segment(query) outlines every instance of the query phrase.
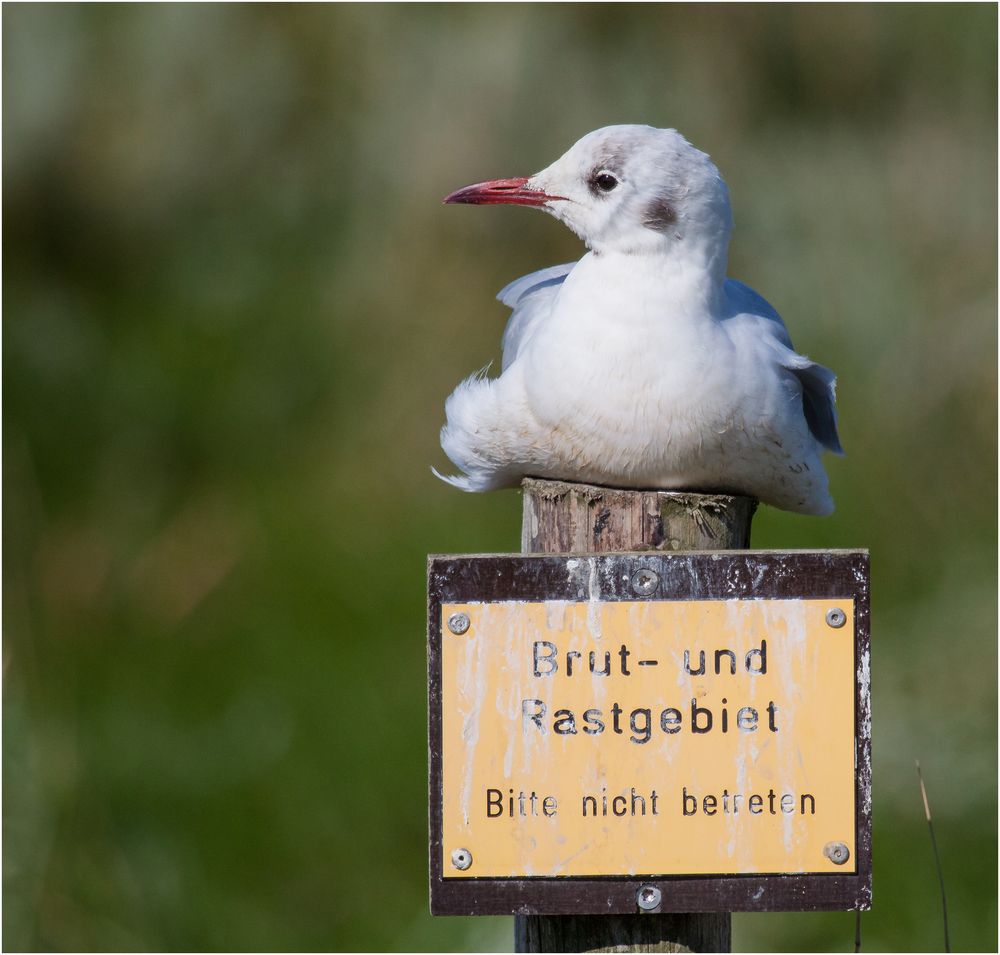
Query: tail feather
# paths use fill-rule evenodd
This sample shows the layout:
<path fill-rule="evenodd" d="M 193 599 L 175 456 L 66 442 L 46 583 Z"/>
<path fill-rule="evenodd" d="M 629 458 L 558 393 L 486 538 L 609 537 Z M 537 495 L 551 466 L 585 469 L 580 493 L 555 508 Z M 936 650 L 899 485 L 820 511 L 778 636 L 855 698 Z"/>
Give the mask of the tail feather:
<path fill-rule="evenodd" d="M 524 453 L 519 443 L 524 440 L 524 423 L 515 415 L 519 404 L 513 383 L 506 378 L 488 379 L 484 369 L 462 382 L 448 398 L 445 407 L 447 421 L 441 432 L 441 447 L 463 475 L 445 476 L 434 470 L 436 476 L 454 486 L 466 491 L 483 491 L 515 486 L 523 476 Z"/>
<path fill-rule="evenodd" d="M 474 492 L 487 489 L 477 486 L 473 479 L 468 476 L 449 475 L 445 475 L 439 472 L 433 465 L 430 469 L 434 476 L 446 483 L 467 492 Z"/>

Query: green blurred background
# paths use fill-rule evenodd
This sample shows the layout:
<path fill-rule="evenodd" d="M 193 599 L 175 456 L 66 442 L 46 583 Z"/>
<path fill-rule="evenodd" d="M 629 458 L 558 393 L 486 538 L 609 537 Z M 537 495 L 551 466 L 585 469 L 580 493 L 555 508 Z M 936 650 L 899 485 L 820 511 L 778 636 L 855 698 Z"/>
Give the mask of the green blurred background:
<path fill-rule="evenodd" d="M 432 478 L 445 397 L 460 379 L 495 356 L 507 312 L 491 296 L 514 276 L 580 255 L 579 242 L 552 220 L 525 209 L 442 208 L 442 195 L 473 180 L 539 170 L 589 129 L 622 121 L 676 127 L 715 159 L 731 186 L 736 220 L 730 273 L 760 289 L 784 315 L 799 349 L 838 370 L 844 459 L 827 459 L 838 512 L 825 520 L 760 510 L 753 530 L 755 547 L 871 547 L 874 615 L 875 903 L 864 924 L 866 950 L 935 950 L 942 945 L 939 895 L 913 762 L 921 759 L 936 819 L 955 949 L 996 950 L 996 325 L 996 8 L 992 6 L 596 6 L 5 5 L 3 10 L 4 258 L 4 949 L 499 949 L 512 945 L 512 919 L 431 919 L 426 906 L 425 554 L 518 549 L 520 494 L 463 495 Z M 853 914 L 737 916 L 736 948 L 852 950 Z"/>

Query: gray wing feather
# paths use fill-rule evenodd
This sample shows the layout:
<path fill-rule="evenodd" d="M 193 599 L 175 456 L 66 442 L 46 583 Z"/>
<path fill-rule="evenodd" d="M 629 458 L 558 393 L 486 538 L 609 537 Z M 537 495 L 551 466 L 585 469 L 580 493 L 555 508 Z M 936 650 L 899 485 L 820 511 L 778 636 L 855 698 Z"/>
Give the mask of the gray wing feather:
<path fill-rule="evenodd" d="M 791 338 L 781 317 L 771 304 L 752 288 L 734 279 L 726 279 L 725 288 L 732 315 L 747 314 L 768 320 L 775 325 L 769 330 L 775 339 L 788 348 L 792 348 Z"/>
<path fill-rule="evenodd" d="M 751 319 L 756 321 L 759 333 L 768 334 L 777 352 L 780 365 L 795 376 L 802 388 L 803 410 L 810 431 L 817 441 L 827 449 L 838 454 L 844 454 L 838 434 L 835 395 L 836 376 L 831 370 L 795 352 L 789 335 L 782 319 L 773 306 L 749 286 L 732 279 L 726 279 L 726 290 L 732 317 L 741 320 Z"/>
<path fill-rule="evenodd" d="M 835 388 L 836 376 L 830 369 L 802 357 L 795 356 L 799 361 L 784 363 L 784 367 L 788 368 L 798 379 L 803 388 L 803 409 L 807 423 L 814 437 L 827 449 L 838 454 L 844 453 L 839 439 L 835 403 Z"/>
<path fill-rule="evenodd" d="M 513 309 L 502 338 L 502 371 L 506 369 L 517 356 L 539 323 L 549 314 L 562 283 L 575 266 L 575 262 L 541 270 L 522 277 L 504 287 L 496 296 L 500 301 Z"/>
<path fill-rule="evenodd" d="M 520 300 L 533 292 L 560 284 L 574 267 L 577 263 L 573 262 L 540 270 L 521 277 L 508 284 L 496 296 L 498 300 L 512 308 L 516 308 Z"/>

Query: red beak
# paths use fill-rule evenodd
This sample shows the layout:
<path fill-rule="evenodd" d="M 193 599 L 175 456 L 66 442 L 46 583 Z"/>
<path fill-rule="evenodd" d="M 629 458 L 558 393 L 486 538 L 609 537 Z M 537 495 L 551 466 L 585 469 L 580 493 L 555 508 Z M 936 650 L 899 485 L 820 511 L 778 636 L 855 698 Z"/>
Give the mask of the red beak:
<path fill-rule="evenodd" d="M 541 206 L 552 200 L 562 199 L 563 197 L 549 195 L 541 191 L 526 188 L 527 178 L 518 177 L 487 181 L 464 187 L 450 194 L 442 200 L 444 204 L 513 204 L 531 206 Z"/>

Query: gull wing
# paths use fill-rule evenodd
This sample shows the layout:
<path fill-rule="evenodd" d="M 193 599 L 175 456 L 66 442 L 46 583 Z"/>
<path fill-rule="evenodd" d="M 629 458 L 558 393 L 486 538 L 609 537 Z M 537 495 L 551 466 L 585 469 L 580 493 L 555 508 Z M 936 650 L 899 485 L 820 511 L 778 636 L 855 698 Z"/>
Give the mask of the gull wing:
<path fill-rule="evenodd" d="M 739 321 L 750 321 L 756 325 L 756 333 L 767 339 L 777 355 L 779 364 L 796 378 L 802 390 L 803 410 L 806 421 L 812 435 L 822 446 L 837 454 L 844 454 L 838 435 L 835 395 L 836 375 L 829 369 L 795 352 L 789 334 L 779 314 L 764 298 L 748 286 L 733 279 L 726 279 L 726 290 L 732 317 Z"/>
<path fill-rule="evenodd" d="M 505 286 L 497 295 L 498 300 L 513 309 L 502 337 L 502 372 L 512 363 L 531 336 L 536 327 L 550 313 L 563 281 L 577 263 L 573 262 L 544 269 L 524 276 Z"/>
<path fill-rule="evenodd" d="M 760 330 L 766 333 L 790 350 L 793 346 L 790 336 L 784 323 L 777 311 L 757 292 L 743 283 L 733 279 L 726 279 L 725 290 L 732 315 L 736 316 L 745 315 L 767 320 L 773 327 L 766 326 Z"/>
<path fill-rule="evenodd" d="M 836 375 L 829 369 L 789 350 L 789 354 L 782 360 L 782 366 L 796 376 L 803 389 L 803 410 L 809 429 L 819 443 L 834 453 L 844 454 L 838 435 L 835 402 L 835 391 Z"/>

